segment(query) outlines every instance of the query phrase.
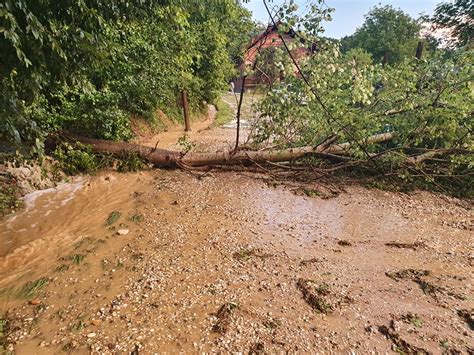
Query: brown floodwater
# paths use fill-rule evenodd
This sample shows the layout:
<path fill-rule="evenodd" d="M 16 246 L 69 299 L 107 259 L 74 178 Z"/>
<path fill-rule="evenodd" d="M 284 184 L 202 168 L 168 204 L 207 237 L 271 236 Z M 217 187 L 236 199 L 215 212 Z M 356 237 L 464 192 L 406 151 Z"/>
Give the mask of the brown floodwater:
<path fill-rule="evenodd" d="M 56 263 L 58 258 L 75 243 L 82 239 L 96 236 L 101 233 L 105 222 L 111 211 L 118 210 L 128 213 L 133 209 L 134 202 L 133 193 L 142 190 L 147 186 L 146 181 L 151 178 L 144 174 L 133 175 L 115 174 L 104 174 L 94 177 L 78 177 L 69 182 L 60 184 L 55 188 L 37 191 L 24 196 L 25 208 L 10 216 L 0 221 L 0 288 L 13 285 L 20 280 L 32 279 L 45 272 Z"/>

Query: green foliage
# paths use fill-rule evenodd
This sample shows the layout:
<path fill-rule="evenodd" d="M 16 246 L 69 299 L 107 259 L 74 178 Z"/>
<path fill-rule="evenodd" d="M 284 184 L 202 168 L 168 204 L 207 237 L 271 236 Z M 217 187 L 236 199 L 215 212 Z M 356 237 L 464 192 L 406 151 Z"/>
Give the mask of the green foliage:
<path fill-rule="evenodd" d="M 255 75 L 259 82 L 264 84 L 271 88 L 275 82 L 284 77 L 285 73 L 292 73 L 293 69 L 289 58 L 281 47 L 272 46 L 261 49 L 256 57 L 257 63 Z"/>
<path fill-rule="evenodd" d="M 436 27 L 449 29 L 451 35 L 455 39 L 453 44 L 461 47 L 467 45 L 472 45 L 472 42 L 474 34 L 474 3 L 469 0 L 456 0 L 453 2 L 443 2 L 437 5 L 433 16 L 430 20 L 436 25 Z"/>
<path fill-rule="evenodd" d="M 335 47 L 330 50 L 318 53 L 310 58 L 302 68 L 311 85 L 324 100 L 327 111 L 322 109 L 320 103 L 304 82 L 299 77 L 288 77 L 286 81 L 276 86 L 261 103 L 259 109 L 267 119 L 261 121 L 257 137 L 261 141 L 271 138 L 275 144 L 298 146 L 316 144 L 335 131 L 339 131 L 341 127 L 350 127 L 339 133 L 342 140 L 362 139 L 373 134 L 389 131 L 397 131 L 399 145 L 423 148 L 449 148 L 454 146 L 472 149 L 472 140 L 470 129 L 474 123 L 471 113 L 473 97 L 471 83 L 473 76 L 473 69 L 469 64 L 473 56 L 473 52 L 461 52 L 447 60 L 438 55 L 427 61 L 406 60 L 397 65 L 384 67 L 377 65 L 371 65 L 369 60 L 359 60 L 340 55 L 339 50 Z"/>
<path fill-rule="evenodd" d="M 84 260 L 86 256 L 87 255 L 81 254 L 73 254 L 71 255 L 70 255 L 65 259 L 69 260 L 73 263 L 77 265 L 80 265 Z"/>
<path fill-rule="evenodd" d="M 127 152 L 126 155 L 119 160 L 117 166 L 117 170 L 120 172 L 136 172 L 142 170 L 146 167 L 146 162 L 135 152 Z"/>
<path fill-rule="evenodd" d="M 216 106 L 217 112 L 215 120 L 215 125 L 220 126 L 225 124 L 231 121 L 234 115 L 234 113 L 230 105 L 225 102 L 220 98 L 216 101 Z"/>
<path fill-rule="evenodd" d="M 127 114 L 119 108 L 119 95 L 107 89 L 99 91 L 93 89 L 81 92 L 77 90 L 72 90 L 67 88 L 53 97 L 58 103 L 58 107 L 48 115 L 46 122 L 39 117 L 39 125 L 46 130 L 58 128 L 64 128 L 82 135 L 90 136 L 97 138 L 112 140 L 128 140 L 133 136 L 129 126 L 129 118 Z"/>
<path fill-rule="evenodd" d="M 94 173 L 100 168 L 100 162 L 97 156 L 93 154 L 92 149 L 88 146 L 77 143 L 74 147 L 68 143 L 63 143 L 57 147 L 53 153 L 54 158 L 58 161 L 60 169 L 69 175 L 74 175 L 80 173 Z"/>
<path fill-rule="evenodd" d="M 19 208 L 22 203 L 19 199 L 20 189 L 18 188 L 13 180 L 7 177 L 0 175 L 0 216 L 6 215 L 13 210 Z"/>
<path fill-rule="evenodd" d="M 194 144 L 191 140 L 190 142 L 188 135 L 184 134 L 182 134 L 184 135 L 178 138 L 178 143 L 181 147 L 185 154 L 186 153 L 190 151 L 195 147 L 195 142 Z"/>
<path fill-rule="evenodd" d="M 375 7 L 366 15 L 364 24 L 352 35 L 342 39 L 342 48 L 344 52 L 354 48 L 361 48 L 371 54 L 377 63 L 381 63 L 383 59 L 387 54 L 389 63 L 400 63 L 404 58 L 414 56 L 419 38 L 420 25 L 406 13 L 389 5 Z"/>
<path fill-rule="evenodd" d="M 144 216 L 141 214 L 132 214 L 128 219 L 133 222 L 137 224 L 142 223 L 144 220 Z"/>
<path fill-rule="evenodd" d="M 0 76 L 0 137 L 11 145 L 32 147 L 34 152 L 41 153 L 46 135 L 55 130 L 67 129 L 83 135 L 106 139 L 125 140 L 130 138 L 129 119 L 131 113 L 151 118 L 157 108 L 176 117 L 180 112 L 177 96 L 181 89 L 187 89 L 193 111 L 199 109 L 205 101 L 213 102 L 234 72 L 233 63 L 238 61 L 242 54 L 241 44 L 245 42 L 252 27 L 250 13 L 234 0 L 194 0 L 184 2 L 180 0 L 113 0 L 105 2 L 97 0 L 72 2 L 66 6 L 58 1 L 6 0 L 0 4 L 0 50 L 2 57 Z"/>
<path fill-rule="evenodd" d="M 365 50 L 361 48 L 353 48 L 344 53 L 344 60 L 349 61 L 353 61 L 354 65 L 357 66 L 368 66 L 372 64 L 373 64 L 373 62 L 372 55 Z"/>
<path fill-rule="evenodd" d="M 45 277 L 44 277 L 37 280 L 26 283 L 19 291 L 19 296 L 23 298 L 29 298 L 35 296 L 39 290 L 46 286 L 49 282 L 49 278 Z"/>
<path fill-rule="evenodd" d="M 7 317 L 7 315 L 3 315 L 1 316 L 0 317 L 0 352 L 5 353 L 7 353 L 8 341 L 7 339 L 11 329 L 11 322 Z"/>

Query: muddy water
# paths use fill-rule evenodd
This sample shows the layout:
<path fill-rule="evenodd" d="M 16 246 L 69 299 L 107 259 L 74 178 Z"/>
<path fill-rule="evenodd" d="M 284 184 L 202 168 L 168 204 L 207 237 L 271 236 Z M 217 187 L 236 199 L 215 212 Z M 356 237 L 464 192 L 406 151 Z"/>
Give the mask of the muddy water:
<path fill-rule="evenodd" d="M 11 242 L 0 268 L 4 284 L 19 284 L 45 276 L 49 277 L 50 283 L 34 295 L 41 304 L 31 305 L 28 298 L 2 298 L 0 313 L 6 311 L 13 330 L 8 345 L 19 354 L 59 353 L 65 349 L 79 353 L 129 353 L 137 349 L 144 353 L 163 352 L 247 352 L 258 343 L 269 353 L 318 351 L 344 353 L 370 350 L 387 354 L 393 347 L 392 342 L 377 332 L 378 327 L 393 322 L 405 341 L 432 352 L 441 352 L 439 342 L 446 337 L 454 348 L 463 350 L 474 345 L 464 321 L 455 312 L 473 307 L 471 257 L 472 245 L 469 231 L 450 227 L 439 222 L 465 220 L 473 216 L 470 210 L 428 194 L 409 196 L 351 187 L 337 197 L 329 200 L 296 195 L 284 186 L 273 188 L 259 180 L 233 173 L 212 173 L 200 178 L 180 171 L 151 171 L 139 174 L 109 174 L 77 181 L 56 191 L 45 192 L 37 197 L 26 211 L 2 222 L 2 228 L 19 231 L 22 238 Z M 299 278 L 310 279 L 331 289 L 326 301 L 334 308 L 330 314 L 319 314 L 305 301 L 296 285 Z M 386 273 L 407 269 L 428 270 L 433 274 L 423 279 L 436 287 L 434 293 L 424 293 L 413 280 L 393 281 Z M 229 302 L 239 305 L 227 322 L 225 334 L 214 333 L 217 309 Z M 400 319 L 414 313 L 423 323 L 423 327 L 415 329 Z M 77 265 L 60 259 L 73 253 L 86 254 L 85 261 Z M 388 242 L 421 243 L 421 247 L 404 249 L 387 247 Z M 123 217 L 111 227 L 105 226 L 105 220 L 112 211 L 120 211 Z M 131 223 L 127 217 L 136 212 L 144 217 L 140 223 Z M 117 228 L 129 228 L 129 235 L 117 236 Z M 59 272 L 55 268 L 68 263 L 68 269 Z"/>
<path fill-rule="evenodd" d="M 144 175 L 102 174 L 95 177 L 79 177 L 68 183 L 62 183 L 56 188 L 34 192 L 24 197 L 25 209 L 10 216 L 0 222 L 0 288 L 34 278 L 50 271 L 51 266 L 57 263 L 57 259 L 62 256 L 75 243 L 85 238 L 96 237 L 103 233 L 104 224 L 111 211 L 119 210 L 126 214 L 133 211 L 134 204 L 133 193 L 143 191 L 151 177 Z"/>

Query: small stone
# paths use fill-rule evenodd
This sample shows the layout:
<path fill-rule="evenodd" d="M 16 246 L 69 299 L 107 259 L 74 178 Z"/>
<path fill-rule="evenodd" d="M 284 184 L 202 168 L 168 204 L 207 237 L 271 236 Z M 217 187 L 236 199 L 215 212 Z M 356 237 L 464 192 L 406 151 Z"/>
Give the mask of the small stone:
<path fill-rule="evenodd" d="M 97 326 L 101 325 L 101 320 L 95 319 L 94 318 L 91 322 L 92 325 Z"/>
<path fill-rule="evenodd" d="M 129 233 L 129 230 L 127 229 L 119 229 L 117 232 L 118 235 L 125 235 Z"/>
<path fill-rule="evenodd" d="M 37 299 L 33 299 L 29 301 L 29 304 L 32 305 L 37 305 L 41 304 L 41 300 Z"/>
<path fill-rule="evenodd" d="M 96 333 L 91 333 L 87 334 L 88 339 L 89 338 L 92 338 L 96 336 Z"/>

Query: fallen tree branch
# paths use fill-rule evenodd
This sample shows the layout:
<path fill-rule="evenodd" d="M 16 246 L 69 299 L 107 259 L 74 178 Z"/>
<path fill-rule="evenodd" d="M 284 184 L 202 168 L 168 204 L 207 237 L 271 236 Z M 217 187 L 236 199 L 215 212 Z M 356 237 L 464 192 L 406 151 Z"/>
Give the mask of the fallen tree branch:
<path fill-rule="evenodd" d="M 407 162 L 411 164 L 416 165 L 423 163 L 424 161 L 429 160 L 438 156 L 442 155 L 455 153 L 460 154 L 474 154 L 474 152 L 472 151 L 461 149 L 432 149 L 434 150 L 429 150 L 421 154 L 407 158 Z"/>
<path fill-rule="evenodd" d="M 178 152 L 150 147 L 133 143 L 108 141 L 83 137 L 70 134 L 63 134 L 62 138 L 74 143 L 75 142 L 90 145 L 93 151 L 97 153 L 107 153 L 117 155 L 123 155 L 130 152 L 135 152 L 143 159 L 159 167 L 175 167 L 181 164 L 191 167 L 197 167 L 211 165 L 224 165 L 274 162 L 274 163 L 291 161 L 297 159 L 310 155 L 338 155 L 347 156 L 354 143 L 349 142 L 338 144 L 327 144 L 327 141 L 315 147 L 310 146 L 277 150 L 261 151 L 228 151 L 222 152 L 200 153 L 189 152 L 185 154 Z M 356 143 L 360 145 L 372 144 L 390 141 L 394 138 L 395 133 L 384 133 L 371 136 Z"/>

